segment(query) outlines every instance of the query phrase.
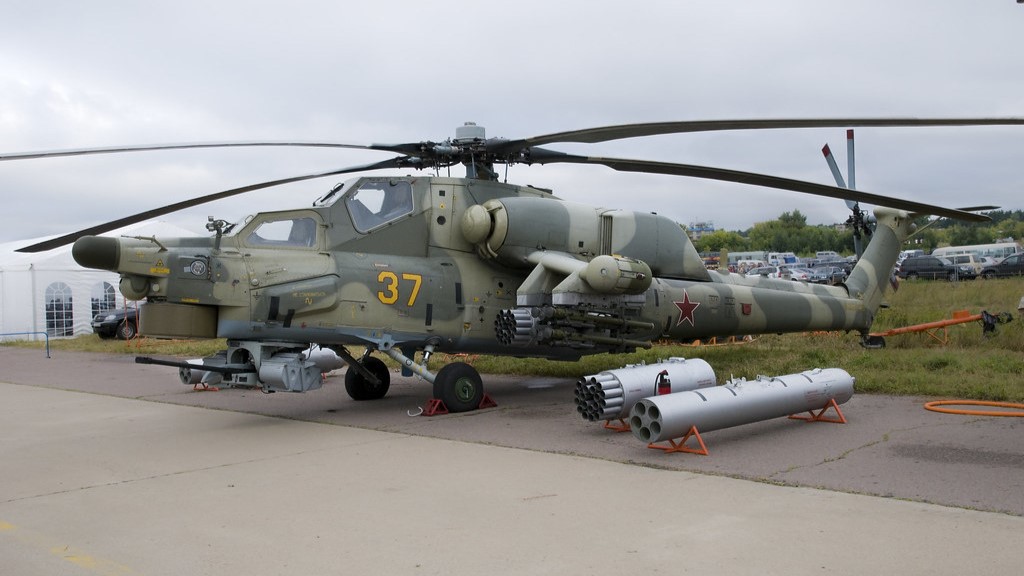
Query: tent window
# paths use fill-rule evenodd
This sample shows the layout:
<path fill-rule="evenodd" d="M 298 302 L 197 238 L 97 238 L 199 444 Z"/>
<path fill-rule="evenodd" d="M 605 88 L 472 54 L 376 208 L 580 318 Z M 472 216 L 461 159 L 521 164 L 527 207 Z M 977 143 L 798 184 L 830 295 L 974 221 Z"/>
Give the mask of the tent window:
<path fill-rule="evenodd" d="M 45 299 L 46 305 L 45 314 L 46 318 L 47 334 L 52 337 L 73 336 L 74 329 L 73 320 L 72 292 L 69 286 L 62 282 L 56 282 L 46 287 Z"/>
<path fill-rule="evenodd" d="M 101 282 L 93 286 L 91 298 L 91 313 L 93 317 L 113 309 L 116 307 L 116 299 L 114 286 L 107 282 Z"/>

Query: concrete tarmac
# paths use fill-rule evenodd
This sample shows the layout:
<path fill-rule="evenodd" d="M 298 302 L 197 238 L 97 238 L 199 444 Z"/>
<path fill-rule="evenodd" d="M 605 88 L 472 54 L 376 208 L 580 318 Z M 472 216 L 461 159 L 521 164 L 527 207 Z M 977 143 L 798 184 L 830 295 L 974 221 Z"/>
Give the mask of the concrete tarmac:
<path fill-rule="evenodd" d="M 704 434 L 711 455 L 667 454 L 578 418 L 573 408 L 571 380 L 484 377 L 498 407 L 464 414 L 414 418 L 431 391 L 424 382 L 394 376 L 391 394 L 379 402 L 353 402 L 345 395 L 341 377 L 330 377 L 324 389 L 304 394 L 265 394 L 247 389 L 199 393 L 179 383 L 174 369 L 134 364 L 131 356 L 54 353 L 0 347 L 0 574 L 612 574 L 616 573 L 841 574 L 889 573 L 922 574 L 1013 573 L 1020 571 L 1019 548 L 1024 538 L 1024 445 L 1019 418 L 955 416 L 924 411 L 920 399 L 859 395 L 842 407 L 848 424 L 803 423 L 785 418 Z"/>

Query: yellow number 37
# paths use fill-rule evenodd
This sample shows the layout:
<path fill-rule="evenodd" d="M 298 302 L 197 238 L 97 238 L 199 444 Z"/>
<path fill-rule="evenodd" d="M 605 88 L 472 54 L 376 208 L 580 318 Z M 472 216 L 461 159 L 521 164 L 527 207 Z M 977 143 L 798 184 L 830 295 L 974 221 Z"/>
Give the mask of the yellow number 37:
<path fill-rule="evenodd" d="M 382 286 L 382 290 L 377 292 L 378 299 L 383 303 L 387 305 L 394 305 L 399 299 L 399 282 L 398 275 L 390 271 L 383 271 L 378 274 L 377 280 Z M 422 282 L 422 276 L 418 274 L 401 273 L 402 280 L 408 281 L 412 281 L 412 287 L 406 303 L 409 307 L 413 306 L 417 298 Z"/>

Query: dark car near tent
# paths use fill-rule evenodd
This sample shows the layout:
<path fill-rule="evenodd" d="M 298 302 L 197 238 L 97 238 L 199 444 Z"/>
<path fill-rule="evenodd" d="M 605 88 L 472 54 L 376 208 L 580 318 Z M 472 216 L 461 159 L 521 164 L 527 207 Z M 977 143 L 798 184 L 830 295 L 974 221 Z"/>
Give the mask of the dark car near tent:
<path fill-rule="evenodd" d="M 134 308 L 122 308 L 99 313 L 93 318 L 92 325 L 93 331 L 102 339 L 116 338 L 126 340 L 133 338 L 138 334 L 138 310 Z"/>
<path fill-rule="evenodd" d="M 1017 253 L 1007 257 L 998 264 L 984 267 L 980 273 L 983 279 L 989 279 L 1024 275 L 1024 253 Z"/>
<path fill-rule="evenodd" d="M 900 265 L 896 275 L 903 279 L 945 279 L 951 281 L 959 279 L 972 279 L 976 277 L 976 273 L 970 265 L 956 266 L 947 259 L 930 256 L 919 256 L 905 259 Z"/>

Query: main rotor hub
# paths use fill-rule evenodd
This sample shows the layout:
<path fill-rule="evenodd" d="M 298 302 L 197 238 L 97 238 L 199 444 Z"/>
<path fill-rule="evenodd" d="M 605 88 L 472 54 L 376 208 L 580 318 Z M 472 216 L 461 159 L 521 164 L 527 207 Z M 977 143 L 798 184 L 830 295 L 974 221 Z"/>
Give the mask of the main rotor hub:
<path fill-rule="evenodd" d="M 456 133 L 455 142 L 462 143 L 471 142 L 475 140 L 482 141 L 486 139 L 486 130 L 484 126 L 479 126 L 474 122 L 465 122 L 464 125 L 456 128 Z"/>

